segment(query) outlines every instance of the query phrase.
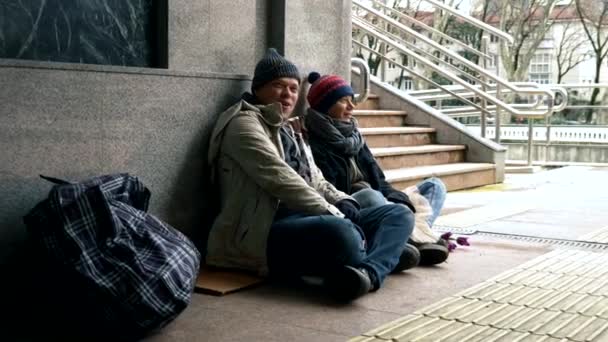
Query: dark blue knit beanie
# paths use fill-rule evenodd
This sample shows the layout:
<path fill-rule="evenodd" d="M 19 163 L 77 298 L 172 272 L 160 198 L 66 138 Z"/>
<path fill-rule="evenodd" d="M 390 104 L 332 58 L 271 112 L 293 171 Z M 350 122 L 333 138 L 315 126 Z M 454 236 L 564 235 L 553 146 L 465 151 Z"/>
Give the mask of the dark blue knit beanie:
<path fill-rule="evenodd" d="M 282 56 L 273 48 L 269 48 L 265 56 L 257 63 L 254 73 L 252 85 L 252 91 L 258 89 L 267 83 L 277 78 L 286 77 L 293 78 L 300 82 L 300 75 L 296 66 Z"/>

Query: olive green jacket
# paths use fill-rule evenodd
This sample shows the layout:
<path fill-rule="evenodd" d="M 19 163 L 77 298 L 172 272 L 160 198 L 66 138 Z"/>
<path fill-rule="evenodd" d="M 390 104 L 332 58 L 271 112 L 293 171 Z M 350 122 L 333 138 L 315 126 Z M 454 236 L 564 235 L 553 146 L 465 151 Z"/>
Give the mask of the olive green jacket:
<path fill-rule="evenodd" d="M 334 187 L 324 179 L 321 172 L 316 166 L 309 149 L 306 151 L 311 170 L 311 184 L 307 184 L 305 180 L 284 161 L 284 154 L 279 130 L 283 122 L 279 104 L 264 106 L 254 106 L 242 100 L 220 114 L 211 136 L 208 158 L 209 165 L 212 169 L 212 181 L 219 191 L 220 211 L 213 224 L 208 240 L 206 262 L 215 266 L 245 269 L 255 271 L 263 275 L 267 273 L 266 247 L 269 231 L 280 202 L 284 203 L 288 208 L 315 215 L 331 214 L 341 217 L 345 217 L 333 204 L 342 199 L 352 198 Z"/>

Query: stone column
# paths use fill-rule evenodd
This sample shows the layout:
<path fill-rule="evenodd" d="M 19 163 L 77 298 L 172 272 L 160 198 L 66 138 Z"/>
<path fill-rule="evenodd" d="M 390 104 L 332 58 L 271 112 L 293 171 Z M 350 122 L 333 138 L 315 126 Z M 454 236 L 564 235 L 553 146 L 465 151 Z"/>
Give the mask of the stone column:
<path fill-rule="evenodd" d="M 306 75 L 313 70 L 325 74 L 330 73 L 337 74 L 347 79 L 350 77 L 351 39 L 351 8 L 352 4 L 350 0 L 329 1 L 325 0 L 271 0 L 269 11 L 270 15 L 268 36 L 269 47 L 274 47 L 297 65 L 302 73 Z"/>

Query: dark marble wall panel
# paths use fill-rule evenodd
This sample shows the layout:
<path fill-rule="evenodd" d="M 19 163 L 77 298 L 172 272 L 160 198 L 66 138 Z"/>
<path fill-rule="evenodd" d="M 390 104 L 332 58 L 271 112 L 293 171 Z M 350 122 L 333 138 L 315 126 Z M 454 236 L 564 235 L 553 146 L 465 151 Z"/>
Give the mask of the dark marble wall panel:
<path fill-rule="evenodd" d="M 9 58 L 111 65 L 152 67 L 154 57 L 151 47 L 155 36 L 154 20 L 156 0 L 75 0 L 71 1 L 57 0 L 1 0 L 0 5 L 0 58 Z"/>

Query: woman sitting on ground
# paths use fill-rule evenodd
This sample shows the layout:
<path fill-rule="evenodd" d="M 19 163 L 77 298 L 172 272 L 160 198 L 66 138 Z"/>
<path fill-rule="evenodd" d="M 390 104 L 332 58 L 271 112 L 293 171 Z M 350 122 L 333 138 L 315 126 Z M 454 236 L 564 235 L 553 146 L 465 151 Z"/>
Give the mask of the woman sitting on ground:
<path fill-rule="evenodd" d="M 385 180 L 385 176 L 364 140 L 353 115 L 354 105 L 352 101 L 354 93 L 349 84 L 337 75 L 320 76 L 317 72 L 312 72 L 307 79 L 311 85 L 307 98 L 310 106 L 305 120 L 308 137 L 317 166 L 321 169 L 326 179 L 338 189 L 352 195 L 362 207 L 372 207 L 390 202 L 406 205 L 416 214 L 416 223 L 409 242 L 420 252 L 420 265 L 432 265 L 442 263 L 447 259 L 449 252 L 445 242 L 436 236 L 430 228 L 442 209 L 445 200 L 446 190 L 445 185 L 437 178 L 429 178 L 414 186 L 410 187 L 403 192 L 394 188 Z"/>

